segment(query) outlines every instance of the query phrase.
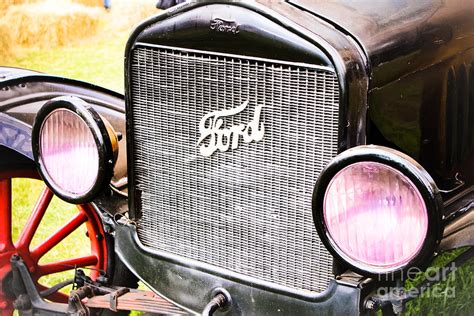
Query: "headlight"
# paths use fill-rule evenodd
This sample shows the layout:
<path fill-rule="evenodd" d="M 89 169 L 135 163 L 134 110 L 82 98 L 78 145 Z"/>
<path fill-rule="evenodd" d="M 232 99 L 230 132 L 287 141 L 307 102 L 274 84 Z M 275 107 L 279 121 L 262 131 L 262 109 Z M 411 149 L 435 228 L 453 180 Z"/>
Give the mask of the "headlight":
<path fill-rule="evenodd" d="M 335 158 L 322 173 L 313 196 L 313 212 L 316 226 L 322 240 L 335 257 L 349 265 L 354 270 L 363 274 L 377 274 L 402 271 L 411 266 L 421 267 L 427 264 L 442 236 L 442 224 L 441 199 L 435 184 L 426 171 L 411 158 L 392 149 L 376 146 L 361 146 L 347 151 Z"/>
<path fill-rule="evenodd" d="M 91 107 L 81 99 L 74 97 L 60 97 L 50 101 L 41 108 L 37 115 L 33 129 L 32 135 L 33 153 L 39 170 L 42 177 L 51 189 L 64 200 L 75 203 L 82 203 L 90 201 L 110 182 L 117 153 L 117 139 L 109 124 Z"/>

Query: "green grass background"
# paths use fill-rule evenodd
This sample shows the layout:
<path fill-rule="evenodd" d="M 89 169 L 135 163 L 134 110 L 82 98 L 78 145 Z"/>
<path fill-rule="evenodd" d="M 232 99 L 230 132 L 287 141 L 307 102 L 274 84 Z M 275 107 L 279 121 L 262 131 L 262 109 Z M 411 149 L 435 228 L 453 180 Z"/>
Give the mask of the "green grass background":
<path fill-rule="evenodd" d="M 76 42 L 68 46 L 45 49 L 23 49 L 19 56 L 2 62 L 5 65 L 27 68 L 86 81 L 112 89 L 119 92 L 123 92 L 123 55 L 128 32 L 111 33 L 105 30 L 103 33 L 85 41 Z M 407 307 L 406 315 L 474 315 L 474 302 L 473 298 L 474 284 L 474 261 L 470 260 L 469 264 L 459 269 L 446 280 L 437 285 L 439 293 L 445 293 L 448 288 L 454 286 L 456 294 L 455 298 L 437 297 L 426 295 L 411 302 Z M 42 182 L 27 180 L 14 180 L 14 236 L 18 235 L 29 214 L 42 186 Z M 55 199 L 42 224 L 34 243 L 45 238 L 61 224 L 71 217 L 76 211 L 74 207 Z M 85 228 L 81 228 L 60 246 L 47 256 L 44 261 L 53 261 L 60 258 L 69 258 L 76 257 L 88 247 L 85 237 Z M 71 276 L 62 274 L 49 277 L 43 282 L 50 285 Z M 441 266 L 452 258 L 453 254 L 446 254 L 436 260 L 432 266 Z M 420 282 L 421 276 L 406 286 Z"/>
<path fill-rule="evenodd" d="M 28 218 L 35 203 L 37 198 L 44 187 L 44 183 L 38 180 L 18 179 L 13 179 L 12 183 L 13 189 L 12 195 L 13 199 L 12 204 L 13 211 L 12 236 L 15 241 Z M 65 259 L 80 257 L 91 254 L 90 244 L 86 235 L 87 230 L 84 223 L 75 231 L 40 259 L 40 264 L 52 263 Z M 77 213 L 76 207 L 66 203 L 55 197 L 51 202 L 46 213 L 37 230 L 32 241 L 30 249 L 38 245 L 69 220 Z M 39 282 L 44 285 L 51 286 L 67 279 L 72 279 L 74 275 L 74 271 L 68 271 L 41 277 Z M 68 293 L 71 287 L 66 287 L 63 292 Z"/>

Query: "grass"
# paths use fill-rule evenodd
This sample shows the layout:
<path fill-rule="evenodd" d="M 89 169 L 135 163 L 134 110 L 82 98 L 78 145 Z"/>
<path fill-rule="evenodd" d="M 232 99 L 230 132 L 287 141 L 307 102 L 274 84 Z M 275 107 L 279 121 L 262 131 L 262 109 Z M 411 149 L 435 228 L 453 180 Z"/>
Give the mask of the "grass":
<path fill-rule="evenodd" d="M 123 92 L 123 55 L 125 44 L 130 27 L 126 31 L 112 32 L 115 27 L 103 28 L 98 35 L 88 39 L 75 42 L 66 46 L 44 49 L 22 49 L 19 55 L 6 61 L 5 65 L 27 68 L 86 81 L 112 89 L 119 92 Z M 473 297 L 474 283 L 474 260 L 470 260 L 469 264 L 459 269 L 444 281 L 435 286 L 438 298 L 431 295 L 433 291 L 424 295 L 408 304 L 405 315 L 471 315 L 474 311 L 474 301 Z M 28 216 L 42 186 L 42 182 L 30 180 L 14 180 L 14 235 L 17 236 Z M 36 243 L 45 238 L 57 227 L 71 217 L 76 212 L 74 207 L 55 199 L 48 213 L 42 223 L 37 236 L 32 243 Z M 81 228 L 44 259 L 52 261 L 65 257 L 70 258 L 75 257 L 82 251 L 87 250 L 87 241 L 84 237 L 85 229 Z M 71 276 L 62 274 L 49 276 L 44 282 L 51 285 L 61 281 Z M 452 253 L 441 256 L 434 262 L 433 267 L 441 266 L 450 260 L 456 253 Z M 449 298 L 447 294 L 450 288 L 455 288 L 455 298 Z M 420 281 L 423 277 L 420 276 L 406 286 L 408 287 Z M 116 17 L 104 15 L 114 21 Z"/>
<path fill-rule="evenodd" d="M 18 237 L 32 210 L 36 201 L 44 187 L 44 183 L 38 180 L 22 179 L 13 179 L 12 206 L 13 211 L 12 236 L 14 240 Z M 51 203 L 33 238 L 30 249 L 32 249 L 48 237 L 77 213 L 76 207 L 64 202 L 55 196 Z M 87 230 L 84 224 L 75 231 L 40 259 L 40 264 L 56 262 L 61 260 L 89 255 L 91 253 L 90 244 L 86 235 Z M 74 271 L 67 271 L 46 276 L 41 278 L 39 281 L 42 285 L 51 286 L 68 279 L 72 279 L 74 275 Z M 67 287 L 63 292 L 68 293 L 71 287 Z"/>
<path fill-rule="evenodd" d="M 459 315 L 472 315 L 474 311 L 474 259 L 471 259 L 467 264 L 461 267 L 456 267 L 456 270 L 446 277 L 429 291 L 425 292 L 421 297 L 407 304 L 406 315 L 438 315 L 442 316 Z M 436 258 L 426 273 L 421 273 L 415 278 L 407 283 L 404 287 L 408 290 L 411 286 L 415 286 L 424 280 L 429 271 L 434 272 L 436 268 L 445 266 L 458 255 L 466 249 L 459 249 L 454 251 L 448 252 Z"/>
<path fill-rule="evenodd" d="M 33 69 L 41 72 L 68 77 L 93 83 L 110 89 L 122 93 L 124 88 L 123 61 L 124 51 L 127 35 L 122 33 L 118 33 L 111 38 L 105 36 L 98 38 L 91 43 L 82 40 L 79 45 L 73 45 L 51 49 L 37 50 L 24 50 L 20 57 L 15 58 L 11 64 L 13 66 Z"/>

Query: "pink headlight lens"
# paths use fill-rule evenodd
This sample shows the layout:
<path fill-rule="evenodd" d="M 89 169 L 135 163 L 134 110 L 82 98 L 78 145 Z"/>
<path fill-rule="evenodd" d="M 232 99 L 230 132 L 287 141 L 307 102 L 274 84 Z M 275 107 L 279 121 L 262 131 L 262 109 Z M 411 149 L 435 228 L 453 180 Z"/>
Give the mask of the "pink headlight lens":
<path fill-rule="evenodd" d="M 330 237 L 336 245 L 355 266 L 375 272 L 380 272 L 400 267 L 409 262 L 420 250 L 427 234 L 428 226 L 428 216 L 426 206 L 418 190 L 410 179 L 397 170 L 381 163 L 373 162 L 358 162 L 344 168 L 332 179 L 326 191 L 324 206 L 324 220 Z"/>
<path fill-rule="evenodd" d="M 65 109 L 56 109 L 50 113 L 44 121 L 40 131 L 39 142 L 39 151 L 44 168 L 55 185 L 69 194 L 80 196 L 88 192 L 93 186 L 97 180 L 99 167 L 99 157 L 97 145 L 91 130 L 80 116 L 69 110 Z"/>

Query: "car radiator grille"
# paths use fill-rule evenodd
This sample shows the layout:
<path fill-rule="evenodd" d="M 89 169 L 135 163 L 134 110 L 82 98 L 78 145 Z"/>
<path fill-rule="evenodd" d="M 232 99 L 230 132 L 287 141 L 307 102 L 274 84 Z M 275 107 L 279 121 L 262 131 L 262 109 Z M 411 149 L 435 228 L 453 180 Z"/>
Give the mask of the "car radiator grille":
<path fill-rule="evenodd" d="M 313 224 L 311 202 L 313 188 L 322 168 L 337 154 L 339 89 L 337 78 L 332 70 L 321 67 L 228 55 L 215 55 L 207 52 L 189 51 L 172 48 L 139 46 L 133 50 L 131 67 L 133 160 L 136 190 L 141 191 L 141 217 L 138 223 L 138 236 L 142 243 L 154 249 L 193 259 L 266 281 L 296 289 L 317 292 L 325 290 L 331 278 L 332 258 L 320 241 Z M 198 146 L 200 120 L 208 113 L 237 107 L 248 100 L 248 107 L 238 114 L 223 118 L 223 128 L 249 123 L 253 119 L 255 106 L 264 105 L 261 116 L 266 132 L 260 142 L 240 143 L 238 148 L 224 152 L 217 151 L 210 157 L 201 156 Z"/>

